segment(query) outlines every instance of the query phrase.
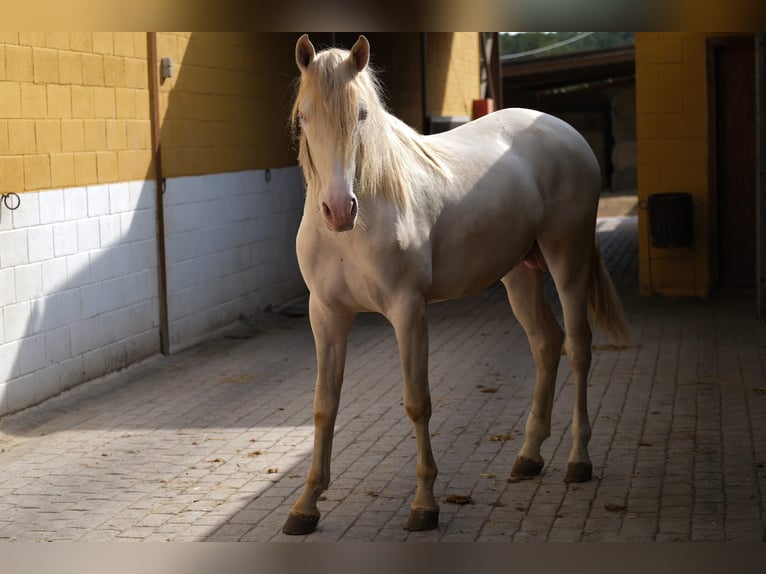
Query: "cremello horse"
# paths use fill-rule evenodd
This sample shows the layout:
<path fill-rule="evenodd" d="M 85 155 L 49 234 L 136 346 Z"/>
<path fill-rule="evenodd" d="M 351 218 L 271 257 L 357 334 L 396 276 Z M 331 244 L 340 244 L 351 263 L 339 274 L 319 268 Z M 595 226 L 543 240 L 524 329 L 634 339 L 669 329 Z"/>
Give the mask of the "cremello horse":
<path fill-rule="evenodd" d="M 316 346 L 318 370 L 313 408 L 315 432 L 313 456 L 305 490 L 293 507 L 282 530 L 290 535 L 313 532 L 320 516 L 316 501 L 330 483 L 331 445 L 343 378 L 348 336 L 357 312 L 371 311 L 383 314 L 393 325 L 402 361 L 405 410 L 414 424 L 417 446 L 417 489 L 406 528 L 413 531 L 437 528 L 439 508 L 432 489 L 437 473 L 429 435 L 430 408 L 426 303 L 468 296 L 502 280 L 512 308 L 526 332 L 537 368 L 536 387 L 523 445 L 512 470 L 512 476 L 538 475 L 544 465 L 539 446 L 549 436 L 556 374 L 564 340 L 574 379 L 575 403 L 571 427 L 573 439 L 566 481 L 590 481 L 593 468 L 586 448 L 591 434 L 586 405 L 586 385 L 591 362 L 591 331 L 587 315 L 589 307 L 595 322 L 617 339 L 628 339 L 622 308 L 595 242 L 595 221 L 600 189 L 600 168 L 586 141 L 569 125 L 549 115 L 525 109 L 505 109 L 443 134 L 422 137 L 384 109 L 373 73 L 368 68 L 370 45 L 362 35 L 349 52 L 331 48 L 317 54 L 306 34 L 296 42 L 296 62 L 302 76 L 293 109 L 293 125 L 299 136 L 299 158 L 307 185 L 305 207 L 297 239 L 298 263 L 310 292 L 309 315 Z M 566 338 L 542 292 L 544 269 L 552 275 L 562 304 Z"/>

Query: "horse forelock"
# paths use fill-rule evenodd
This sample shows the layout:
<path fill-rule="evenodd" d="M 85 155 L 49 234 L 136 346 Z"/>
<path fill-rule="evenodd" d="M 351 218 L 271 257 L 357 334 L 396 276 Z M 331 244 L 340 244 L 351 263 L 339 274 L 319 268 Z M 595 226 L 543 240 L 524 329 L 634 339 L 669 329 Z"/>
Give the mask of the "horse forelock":
<path fill-rule="evenodd" d="M 360 197 L 380 194 L 405 209 L 413 189 L 418 187 L 418 165 L 438 175 L 445 175 L 444 166 L 439 157 L 425 142 L 422 136 L 388 112 L 382 98 L 382 90 L 375 72 L 369 65 L 359 73 L 346 63 L 349 52 L 337 49 L 330 49 L 319 53 L 308 69 L 303 72 L 295 98 L 291 118 L 293 132 L 299 140 L 298 159 L 304 172 L 309 194 L 317 193 L 318 175 L 306 137 L 300 128 L 299 114 L 301 102 L 311 101 L 311 121 L 317 129 L 332 130 L 341 156 L 347 163 L 356 158 L 355 192 Z M 361 108 L 365 110 L 362 120 Z"/>

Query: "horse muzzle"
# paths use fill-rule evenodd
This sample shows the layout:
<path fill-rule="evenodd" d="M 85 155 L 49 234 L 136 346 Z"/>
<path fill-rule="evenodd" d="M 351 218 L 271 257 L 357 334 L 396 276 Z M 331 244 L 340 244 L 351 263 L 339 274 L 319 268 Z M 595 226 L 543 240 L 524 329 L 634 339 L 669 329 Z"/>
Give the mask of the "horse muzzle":
<path fill-rule="evenodd" d="M 326 227 L 333 232 L 341 232 L 348 231 L 354 228 L 355 223 L 358 212 L 358 205 L 356 197 L 352 196 L 333 201 L 330 200 L 321 202 L 321 211 Z"/>

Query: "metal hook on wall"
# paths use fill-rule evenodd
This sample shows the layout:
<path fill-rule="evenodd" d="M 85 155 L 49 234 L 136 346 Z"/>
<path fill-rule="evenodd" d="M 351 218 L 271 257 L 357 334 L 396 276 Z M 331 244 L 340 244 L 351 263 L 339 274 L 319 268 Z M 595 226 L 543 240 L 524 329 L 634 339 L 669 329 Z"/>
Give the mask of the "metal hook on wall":
<path fill-rule="evenodd" d="M 11 211 L 18 209 L 20 205 L 21 201 L 20 196 L 14 192 L 4 193 L 0 197 L 4 206 Z"/>

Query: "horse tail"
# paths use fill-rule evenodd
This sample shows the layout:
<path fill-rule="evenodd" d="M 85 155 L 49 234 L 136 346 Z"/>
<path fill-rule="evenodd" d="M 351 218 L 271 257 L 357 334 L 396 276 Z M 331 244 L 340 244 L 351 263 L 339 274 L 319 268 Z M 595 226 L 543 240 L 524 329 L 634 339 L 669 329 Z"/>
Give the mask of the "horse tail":
<path fill-rule="evenodd" d="M 625 317 L 623 307 L 602 257 L 598 245 L 594 243 L 590 277 L 590 284 L 588 300 L 588 308 L 594 323 L 605 331 L 614 340 L 622 344 L 630 344 L 629 329 Z"/>

